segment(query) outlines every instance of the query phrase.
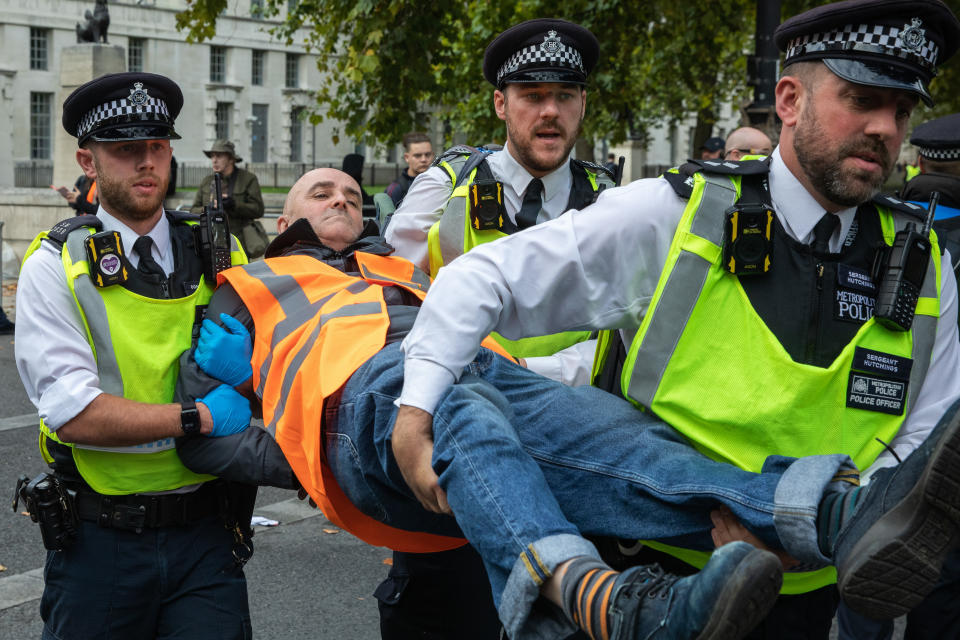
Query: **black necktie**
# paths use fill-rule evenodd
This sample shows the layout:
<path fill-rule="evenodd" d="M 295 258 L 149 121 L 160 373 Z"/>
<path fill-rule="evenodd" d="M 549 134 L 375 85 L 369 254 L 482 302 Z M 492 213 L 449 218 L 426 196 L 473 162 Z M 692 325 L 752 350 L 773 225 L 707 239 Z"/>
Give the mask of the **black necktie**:
<path fill-rule="evenodd" d="M 541 193 L 543 190 L 543 185 L 541 180 L 537 178 L 533 178 L 528 185 L 525 192 L 521 208 L 517 215 L 516 221 L 518 229 L 524 229 L 536 224 L 539 213 L 542 207 L 542 202 Z"/>
<path fill-rule="evenodd" d="M 816 224 L 813 231 L 814 237 L 812 248 L 813 253 L 824 255 L 830 253 L 829 248 L 829 242 L 834 232 L 840 226 L 840 219 L 834 214 L 830 213 L 826 213 Z"/>
<path fill-rule="evenodd" d="M 152 258 L 152 252 L 153 240 L 148 236 L 141 236 L 134 242 L 134 250 L 139 255 L 138 272 L 145 275 L 157 275 L 165 279 L 166 275 L 162 267 Z"/>

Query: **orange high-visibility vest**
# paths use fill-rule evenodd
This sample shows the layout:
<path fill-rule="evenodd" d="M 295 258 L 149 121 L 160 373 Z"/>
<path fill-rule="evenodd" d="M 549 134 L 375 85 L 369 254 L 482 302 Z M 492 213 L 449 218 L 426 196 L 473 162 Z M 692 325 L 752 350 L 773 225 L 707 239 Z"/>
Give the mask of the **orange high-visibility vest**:
<path fill-rule="evenodd" d="M 91 185 L 87 193 L 86 197 L 86 201 L 91 204 L 94 204 L 97 197 L 97 183 L 95 179 Z"/>
<path fill-rule="evenodd" d="M 262 402 L 264 424 L 271 430 L 301 484 L 330 521 L 368 543 L 408 552 L 423 553 L 453 549 L 466 543 L 465 539 L 403 530 L 389 526 L 360 512 L 344 495 L 328 466 L 321 434 L 324 401 L 341 388 L 353 373 L 384 347 L 390 321 L 383 293 L 384 286 L 400 286 L 423 300 L 430 283 L 427 276 L 406 259 L 355 252 L 362 277 L 350 276 L 310 256 L 288 256 L 268 259 L 219 273 L 218 282 L 228 281 L 238 293 L 254 320 L 255 330 L 252 359 L 253 385 Z M 496 344 L 487 339 L 485 346 Z"/>

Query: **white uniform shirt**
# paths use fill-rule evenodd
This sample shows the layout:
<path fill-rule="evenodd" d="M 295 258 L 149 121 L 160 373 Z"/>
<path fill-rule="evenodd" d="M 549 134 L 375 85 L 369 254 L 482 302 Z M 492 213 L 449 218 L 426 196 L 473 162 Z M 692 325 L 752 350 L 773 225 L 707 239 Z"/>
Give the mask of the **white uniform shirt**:
<path fill-rule="evenodd" d="M 598 202 L 582 213 L 575 211 L 527 231 L 473 250 L 444 268 L 429 293 L 412 330 L 403 343 L 406 359 L 401 404 L 414 406 L 432 413 L 439 399 L 476 354 L 480 338 L 494 329 L 510 339 L 573 329 L 637 329 L 653 295 L 677 225 L 687 201 L 679 197 L 664 179 L 648 179 L 602 193 Z M 948 256 L 944 254 L 941 305 L 942 321 L 938 322 L 931 365 L 914 406 L 891 445 L 902 459 L 920 444 L 946 410 L 960 395 L 960 342 L 957 329 L 957 291 Z M 812 229 L 824 212 L 784 164 L 778 150 L 773 151 L 770 175 L 771 196 L 779 218 L 786 232 L 800 242 L 812 241 Z M 839 212 L 841 226 L 830 239 L 830 251 L 838 251 L 854 217 L 856 207 Z M 894 457 L 884 452 L 873 466 L 895 464 Z"/>
<path fill-rule="evenodd" d="M 40 246 L 24 263 L 19 277 L 16 306 L 15 353 L 17 367 L 28 396 L 49 428 L 55 430 L 75 417 L 101 393 L 96 362 L 89 345 L 81 316 L 67 283 L 59 252 L 48 242 L 42 242 Z M 168 275 L 174 265 L 169 223 L 165 214 L 148 234 L 154 242 L 152 255 Z M 97 215 L 103 224 L 103 231 L 119 231 L 125 255 L 135 268 L 139 263 L 139 256 L 132 250 L 138 235 L 126 225 L 100 207 Z"/>
<path fill-rule="evenodd" d="M 440 218 L 453 190 L 452 181 L 447 171 L 440 167 L 432 167 L 415 179 L 399 208 L 395 211 L 384 237 L 395 249 L 395 254 L 413 262 L 429 273 L 427 238 L 429 230 Z M 579 343 L 550 356 L 525 358 L 527 367 L 545 376 L 569 385 L 588 384 L 596 345 L 595 339 Z M 533 177 L 511 154 L 506 146 L 502 151 L 493 152 L 487 156 L 487 162 L 495 179 L 503 183 L 505 206 L 508 218 L 515 223 L 526 189 Z M 544 185 L 543 204 L 537 223 L 554 219 L 565 213 L 573 183 L 569 159 L 558 168 L 541 179 Z"/>

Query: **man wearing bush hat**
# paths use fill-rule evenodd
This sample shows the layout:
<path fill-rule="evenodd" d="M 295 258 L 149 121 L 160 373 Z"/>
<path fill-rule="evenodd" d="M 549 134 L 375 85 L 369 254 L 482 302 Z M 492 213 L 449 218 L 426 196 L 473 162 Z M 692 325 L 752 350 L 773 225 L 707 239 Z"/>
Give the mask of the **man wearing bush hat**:
<path fill-rule="evenodd" d="M 217 437 L 245 428 L 251 415 L 246 399 L 225 384 L 202 397 L 173 402 L 179 354 L 190 346 L 198 308 L 209 300 L 214 286 L 203 278 L 205 263 L 197 250 L 193 216 L 163 210 L 172 153 L 169 140 L 180 139 L 173 126 L 184 100 L 177 84 L 164 76 L 140 72 L 105 75 L 79 87 L 63 102 L 63 127 L 78 140 L 77 161 L 85 174 L 99 183 L 99 213 L 66 219 L 35 238 L 22 267 L 17 295 L 16 361 L 25 389 L 40 413 L 40 451 L 54 472 L 34 487 L 48 486 L 58 495 L 56 517 L 62 528 L 47 528 L 49 512 L 39 521 L 48 552 L 40 610 L 46 638 L 195 638 L 200 637 L 249 638 L 250 627 L 245 578 L 233 552 L 245 542 L 224 526 L 228 521 L 240 535 L 250 518 L 236 514 L 241 504 L 222 481 L 192 472 L 181 464 L 173 443 L 178 436 Z M 234 240 L 231 253 L 233 264 L 246 262 Z"/>

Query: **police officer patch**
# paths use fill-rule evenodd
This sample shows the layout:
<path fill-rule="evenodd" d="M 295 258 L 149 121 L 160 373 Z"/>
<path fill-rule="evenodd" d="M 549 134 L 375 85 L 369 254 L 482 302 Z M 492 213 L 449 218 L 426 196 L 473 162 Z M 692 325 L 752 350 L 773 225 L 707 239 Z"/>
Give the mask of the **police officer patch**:
<path fill-rule="evenodd" d="M 558 52 L 560 48 L 561 42 L 555 30 L 550 30 L 544 38 L 544 41 L 541 45 L 541 49 L 551 54 L 554 54 Z"/>
<path fill-rule="evenodd" d="M 921 28 L 922 21 L 918 18 L 913 18 L 910 25 L 905 25 L 900 37 L 903 48 L 911 51 L 915 51 L 919 49 L 926 43 L 925 30 Z"/>
<path fill-rule="evenodd" d="M 846 406 L 896 415 L 903 415 L 912 362 L 910 358 L 863 348 L 858 346 L 855 350 L 848 382 L 847 399 Z"/>
<path fill-rule="evenodd" d="M 130 90 L 129 101 L 135 105 L 140 106 L 144 105 L 149 98 L 147 90 L 143 88 L 143 82 L 134 82 L 134 88 Z"/>

